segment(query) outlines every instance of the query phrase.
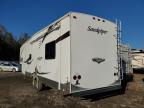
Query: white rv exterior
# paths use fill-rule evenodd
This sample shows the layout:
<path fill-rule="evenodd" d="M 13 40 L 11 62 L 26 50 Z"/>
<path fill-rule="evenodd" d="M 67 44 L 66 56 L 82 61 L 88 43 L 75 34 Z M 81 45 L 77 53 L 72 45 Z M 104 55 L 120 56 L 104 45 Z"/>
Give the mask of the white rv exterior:
<path fill-rule="evenodd" d="M 66 91 L 70 94 L 74 94 L 91 93 L 99 92 L 108 91 L 121 88 L 121 79 L 118 62 L 117 31 L 117 25 L 114 23 L 105 19 L 96 16 L 74 12 L 70 12 L 50 25 L 41 30 L 32 36 L 32 38 L 27 41 L 21 48 L 20 53 L 20 61 L 22 65 L 22 73 L 25 75 L 30 73 L 33 77 L 33 83 L 37 89 L 41 89 L 42 85 L 47 85 L 53 88 L 60 90 Z"/>

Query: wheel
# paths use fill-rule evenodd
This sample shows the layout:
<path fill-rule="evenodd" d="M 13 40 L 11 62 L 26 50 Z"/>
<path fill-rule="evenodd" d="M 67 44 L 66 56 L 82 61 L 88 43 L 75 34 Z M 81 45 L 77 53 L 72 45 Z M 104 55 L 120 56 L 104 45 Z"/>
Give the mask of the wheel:
<path fill-rule="evenodd" d="M 16 69 L 14 68 L 13 67 L 12 72 L 16 72 Z"/>
<path fill-rule="evenodd" d="M 36 76 L 37 76 L 34 72 L 32 75 L 32 84 L 35 88 L 36 82 Z"/>
<path fill-rule="evenodd" d="M 32 84 L 35 88 L 36 82 L 36 80 L 33 76 L 32 80 Z"/>
<path fill-rule="evenodd" d="M 43 85 L 39 79 L 37 75 L 33 75 L 32 84 L 38 91 L 41 91 L 43 87 Z"/>
<path fill-rule="evenodd" d="M 2 68 L 0 68 L 0 72 L 3 72 Z"/>
<path fill-rule="evenodd" d="M 36 81 L 36 85 L 35 86 L 38 91 L 41 91 L 43 87 L 42 83 L 41 82 L 37 76 Z"/>

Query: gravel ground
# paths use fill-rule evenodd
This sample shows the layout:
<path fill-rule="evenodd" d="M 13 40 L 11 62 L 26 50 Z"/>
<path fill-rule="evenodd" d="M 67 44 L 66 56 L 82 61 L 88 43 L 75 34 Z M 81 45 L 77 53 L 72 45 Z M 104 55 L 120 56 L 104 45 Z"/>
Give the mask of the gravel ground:
<path fill-rule="evenodd" d="M 5 72 L 1 72 L 0 75 L 0 108 L 144 108 L 144 82 L 141 80 L 144 78 L 144 74 L 134 74 L 134 81 L 129 83 L 128 83 L 126 92 L 125 93 L 125 94 L 113 96 L 97 100 L 87 99 L 82 98 L 78 97 L 68 96 L 69 97 L 64 97 L 61 92 L 52 89 L 48 90 L 44 90 L 40 92 L 38 92 L 33 88 L 30 80 L 29 79 L 25 80 L 24 79 L 22 74 L 20 73 Z"/>

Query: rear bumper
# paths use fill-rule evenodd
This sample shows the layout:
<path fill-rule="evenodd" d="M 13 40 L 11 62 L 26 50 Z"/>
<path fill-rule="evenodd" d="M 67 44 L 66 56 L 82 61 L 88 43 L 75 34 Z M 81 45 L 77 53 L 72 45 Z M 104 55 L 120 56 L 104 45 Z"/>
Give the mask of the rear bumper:
<path fill-rule="evenodd" d="M 112 86 L 106 87 L 101 88 L 88 90 L 84 91 L 74 92 L 76 93 L 71 93 L 71 95 L 76 96 L 86 96 L 94 94 L 98 94 L 102 93 L 107 92 L 118 90 L 121 90 L 122 88 L 122 86 L 120 85 L 116 85 Z"/>

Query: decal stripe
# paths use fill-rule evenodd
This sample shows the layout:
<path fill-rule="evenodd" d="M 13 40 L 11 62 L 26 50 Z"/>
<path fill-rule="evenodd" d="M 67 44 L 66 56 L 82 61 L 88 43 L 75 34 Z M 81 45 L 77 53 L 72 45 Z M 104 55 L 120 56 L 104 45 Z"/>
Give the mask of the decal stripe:
<path fill-rule="evenodd" d="M 70 31 L 67 32 L 55 40 L 56 44 L 57 43 L 61 41 L 70 36 Z"/>
<path fill-rule="evenodd" d="M 57 43 L 60 41 L 61 41 L 66 38 L 70 36 L 70 31 L 67 31 L 67 32 L 55 40 L 56 44 Z M 43 38 L 43 42 L 47 34 L 43 35 L 45 36 L 39 37 L 35 40 L 29 43 L 33 44 L 33 43 L 38 41 L 39 39 Z"/>

